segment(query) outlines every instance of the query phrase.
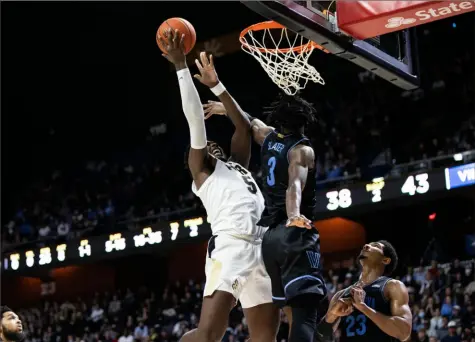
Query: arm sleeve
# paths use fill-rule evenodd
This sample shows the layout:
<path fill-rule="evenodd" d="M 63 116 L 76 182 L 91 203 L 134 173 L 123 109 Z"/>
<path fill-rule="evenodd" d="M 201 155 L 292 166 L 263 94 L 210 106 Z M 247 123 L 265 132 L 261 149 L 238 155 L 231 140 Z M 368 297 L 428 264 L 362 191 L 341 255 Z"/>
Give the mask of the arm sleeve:
<path fill-rule="evenodd" d="M 182 107 L 189 126 L 190 134 L 190 141 L 192 149 L 204 149 L 207 145 L 207 140 L 204 119 L 204 112 L 199 95 L 194 85 L 189 69 L 185 68 L 178 71 L 177 72 L 182 102 Z"/>

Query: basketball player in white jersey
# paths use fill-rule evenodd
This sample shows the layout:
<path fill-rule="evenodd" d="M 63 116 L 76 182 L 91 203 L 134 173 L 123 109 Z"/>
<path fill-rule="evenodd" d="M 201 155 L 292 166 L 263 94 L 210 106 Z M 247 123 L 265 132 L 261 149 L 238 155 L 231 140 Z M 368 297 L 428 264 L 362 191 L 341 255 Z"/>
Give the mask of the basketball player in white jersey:
<path fill-rule="evenodd" d="M 203 51 L 200 56 L 201 64 L 197 59 L 196 63 L 201 75 L 194 75 L 201 83 L 211 88 L 212 92 L 229 108 L 228 115 L 236 128 L 231 143 L 231 157 L 226 161 L 224 151 L 215 143 L 207 141 L 204 120 L 204 113 L 199 96 L 193 82 L 183 51 L 184 34 L 181 38 L 178 32 L 168 31 L 167 40 L 160 43 L 167 48 L 167 53 L 163 55 L 176 67 L 182 101 L 183 110 L 189 125 L 191 146 L 189 150 L 188 164 L 193 179 L 192 190 L 202 201 L 207 211 L 213 235 L 209 242 L 205 269 L 206 281 L 200 321 L 197 329 L 192 330 L 182 337 L 183 342 L 193 341 L 206 342 L 221 341 L 228 324 L 228 315 L 238 299 L 241 303 L 249 328 L 252 342 L 268 342 L 275 341 L 279 323 L 279 311 L 272 303 L 270 278 L 265 270 L 261 254 L 261 239 L 266 229 L 257 225 L 264 208 L 264 200 L 259 188 L 247 169 L 250 157 L 251 139 L 251 130 L 249 120 L 218 79 L 213 63 L 212 55 L 209 59 Z"/>

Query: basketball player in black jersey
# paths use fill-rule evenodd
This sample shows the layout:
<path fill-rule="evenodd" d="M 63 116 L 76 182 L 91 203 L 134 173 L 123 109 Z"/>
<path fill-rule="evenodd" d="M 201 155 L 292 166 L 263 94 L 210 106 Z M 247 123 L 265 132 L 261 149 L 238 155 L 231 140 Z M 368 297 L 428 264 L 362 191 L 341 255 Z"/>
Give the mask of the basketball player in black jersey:
<path fill-rule="evenodd" d="M 15 342 L 24 340 L 25 335 L 22 328 L 22 323 L 20 319 L 9 307 L 5 306 L 1 306 L 1 314 L 0 337 L 0 341 L 7 342 Z"/>
<path fill-rule="evenodd" d="M 329 340 L 333 332 L 338 326 L 341 330 L 340 342 L 387 342 L 406 341 L 410 336 L 412 328 L 412 316 L 409 306 L 408 291 L 403 283 L 389 277 L 397 265 L 397 255 L 395 249 L 389 242 L 383 240 L 366 244 L 359 255 L 359 260 L 362 267 L 362 271 L 359 281 L 354 285 L 336 293 L 332 300 L 327 314 L 320 324 L 318 330 L 323 340 Z"/>
<path fill-rule="evenodd" d="M 281 95 L 268 109 L 267 114 L 268 122 L 277 128 L 268 126 L 258 119 L 250 117 L 254 140 L 261 146 L 261 167 L 265 177 L 262 188 L 266 203 L 266 210 L 259 224 L 270 227 L 263 237 L 262 249 L 265 265 L 272 282 L 272 291 L 274 303 L 281 307 L 291 306 L 291 315 L 290 342 L 298 342 L 313 341 L 317 323 L 317 307 L 326 294 L 326 290 L 321 274 L 320 244 L 318 231 L 312 224 L 313 212 L 315 201 L 315 155 L 308 138 L 304 134 L 305 127 L 316 120 L 315 111 L 310 104 L 298 96 Z M 223 114 L 223 107 L 220 103 L 210 102 L 204 106 L 207 117 L 213 114 Z"/>

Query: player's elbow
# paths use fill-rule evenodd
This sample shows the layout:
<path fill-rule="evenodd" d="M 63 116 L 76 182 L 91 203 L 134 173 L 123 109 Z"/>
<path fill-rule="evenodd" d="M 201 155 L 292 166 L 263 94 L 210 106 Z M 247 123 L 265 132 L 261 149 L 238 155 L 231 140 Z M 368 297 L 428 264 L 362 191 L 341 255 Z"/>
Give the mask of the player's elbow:
<path fill-rule="evenodd" d="M 403 342 L 409 340 L 409 339 L 411 335 L 411 323 L 405 320 L 401 327 L 400 327 L 398 336 L 394 336 L 397 338 L 401 341 Z"/>

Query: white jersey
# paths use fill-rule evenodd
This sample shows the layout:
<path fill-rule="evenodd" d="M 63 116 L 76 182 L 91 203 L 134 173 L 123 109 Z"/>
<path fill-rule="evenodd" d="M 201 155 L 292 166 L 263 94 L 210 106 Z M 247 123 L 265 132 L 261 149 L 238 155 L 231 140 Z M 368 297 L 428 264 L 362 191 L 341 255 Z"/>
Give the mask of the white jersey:
<path fill-rule="evenodd" d="M 207 212 L 213 235 L 220 233 L 228 233 L 234 235 L 249 235 L 261 237 L 265 229 L 257 226 L 265 207 L 264 199 L 260 190 L 250 172 L 239 164 L 234 162 L 224 162 L 217 159 L 215 169 L 198 190 L 193 181 L 192 188 L 193 192 L 200 198 Z"/>

